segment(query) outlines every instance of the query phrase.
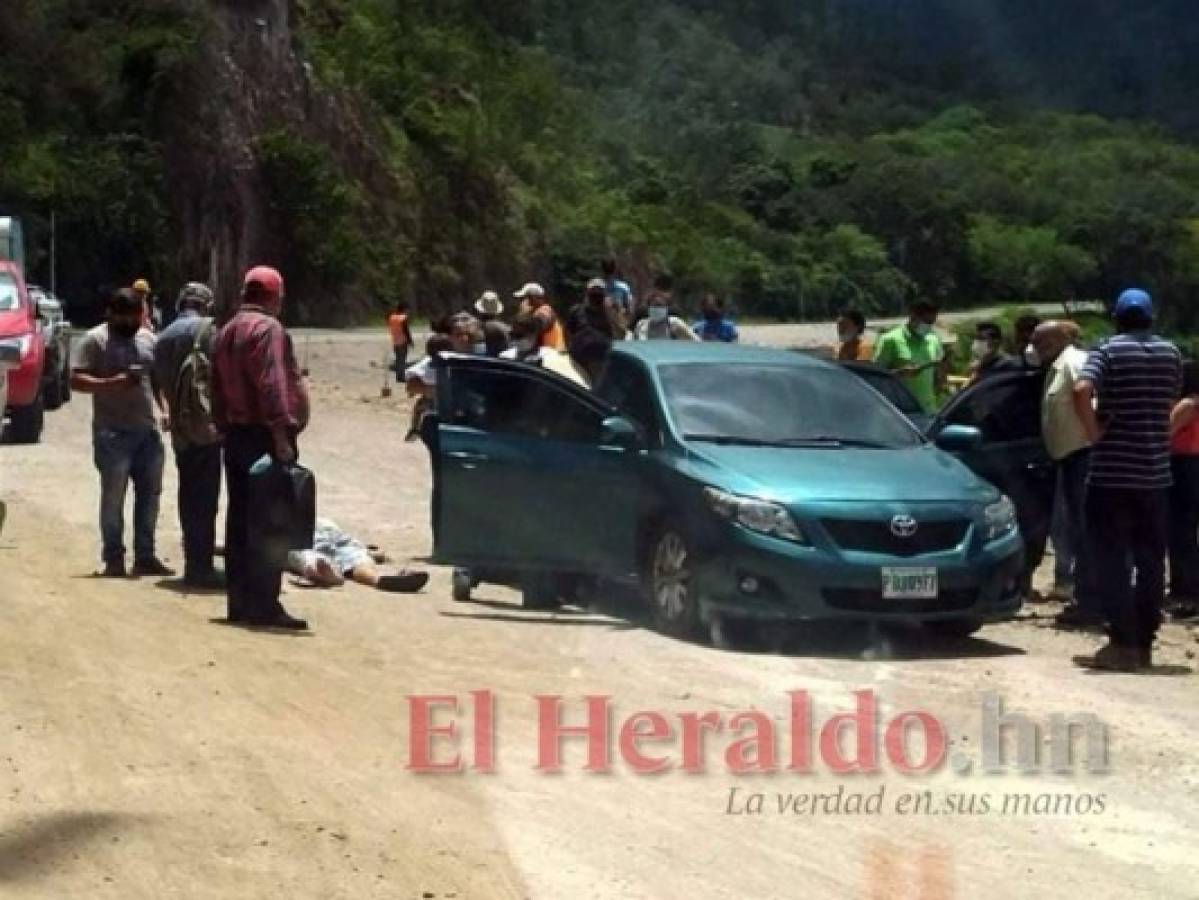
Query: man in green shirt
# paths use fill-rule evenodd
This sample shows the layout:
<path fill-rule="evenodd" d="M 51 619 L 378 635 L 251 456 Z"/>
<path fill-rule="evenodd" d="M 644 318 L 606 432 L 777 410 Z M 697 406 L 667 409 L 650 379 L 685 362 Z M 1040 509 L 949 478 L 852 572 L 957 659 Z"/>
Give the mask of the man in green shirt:
<path fill-rule="evenodd" d="M 927 413 L 935 412 L 938 406 L 937 393 L 942 376 L 941 367 L 946 356 L 940 340 L 933 329 L 938 315 L 938 307 L 930 300 L 920 299 L 913 302 L 909 308 L 910 317 L 907 323 L 882 334 L 875 347 L 874 359 L 875 363 L 893 371 L 909 389 Z"/>

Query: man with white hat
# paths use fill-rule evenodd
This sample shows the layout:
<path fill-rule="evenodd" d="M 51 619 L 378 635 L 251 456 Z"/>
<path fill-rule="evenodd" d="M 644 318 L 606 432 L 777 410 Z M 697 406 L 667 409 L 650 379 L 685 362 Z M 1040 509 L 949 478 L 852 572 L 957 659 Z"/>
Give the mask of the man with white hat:
<path fill-rule="evenodd" d="M 475 302 L 474 307 L 477 316 L 484 322 L 497 319 L 503 316 L 505 309 L 504 305 L 497 293 L 491 289 L 483 292 L 479 299 Z"/>
<path fill-rule="evenodd" d="M 529 282 L 514 294 L 515 298 L 522 301 L 521 311 L 534 315 L 540 323 L 542 330 L 539 338 L 540 346 L 546 346 L 563 352 L 566 348 L 565 334 L 553 308 L 547 300 L 544 288 L 539 283 Z"/>

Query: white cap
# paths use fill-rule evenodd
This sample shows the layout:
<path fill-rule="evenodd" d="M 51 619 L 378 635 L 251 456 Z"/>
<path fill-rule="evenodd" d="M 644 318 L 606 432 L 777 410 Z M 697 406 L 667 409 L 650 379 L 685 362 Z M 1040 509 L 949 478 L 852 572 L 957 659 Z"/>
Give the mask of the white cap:
<path fill-rule="evenodd" d="M 499 316 L 503 314 L 504 310 L 504 306 L 498 295 L 495 291 L 488 290 L 484 292 L 475 304 L 475 309 L 478 314 L 486 316 Z"/>
<path fill-rule="evenodd" d="M 518 299 L 524 299 L 533 297 L 540 298 L 545 298 L 545 289 L 538 283 L 531 282 L 526 284 L 518 291 L 513 295 Z"/>

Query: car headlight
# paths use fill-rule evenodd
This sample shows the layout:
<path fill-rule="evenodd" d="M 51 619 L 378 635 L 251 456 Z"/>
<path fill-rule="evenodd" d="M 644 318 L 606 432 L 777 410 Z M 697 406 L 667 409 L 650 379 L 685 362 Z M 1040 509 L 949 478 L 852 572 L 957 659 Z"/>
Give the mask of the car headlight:
<path fill-rule="evenodd" d="M 985 507 L 983 514 L 982 528 L 984 541 L 989 542 L 1006 536 L 1017 529 L 1016 509 L 1012 501 L 1006 496 L 1002 496 L 999 500 Z"/>
<path fill-rule="evenodd" d="M 808 544 L 804 534 L 788 510 L 779 504 L 769 501 L 738 496 L 713 488 L 705 488 L 704 494 L 710 508 L 721 518 L 738 524 L 752 531 L 800 544 Z"/>

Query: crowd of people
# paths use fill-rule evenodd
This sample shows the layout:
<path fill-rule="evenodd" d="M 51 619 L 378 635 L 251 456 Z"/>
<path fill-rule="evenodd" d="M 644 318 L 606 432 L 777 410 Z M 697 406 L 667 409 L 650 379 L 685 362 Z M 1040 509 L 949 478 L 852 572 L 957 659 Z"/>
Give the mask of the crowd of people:
<path fill-rule="evenodd" d="M 1051 537 L 1055 554 L 1055 583 L 1050 598 L 1068 602 L 1057 620 L 1061 626 L 1106 630 L 1110 641 L 1094 655 L 1075 659 L 1080 666 L 1133 672 L 1151 666 L 1153 644 L 1167 607 L 1178 621 L 1199 617 L 1199 386 L 1192 363 L 1185 364 L 1177 347 L 1153 333 L 1154 303 L 1148 292 L 1131 288 L 1118 298 L 1113 312 L 1117 335 L 1088 350 L 1079 346 L 1081 331 L 1077 323 L 1024 316 L 1015 323 L 1014 354 L 1006 351 L 1002 329 L 995 323 L 978 324 L 972 345 L 970 379 L 975 382 L 1004 372 L 1044 370 L 1040 436 L 1056 470 Z M 950 356 L 936 333 L 937 307 L 929 301 L 916 301 L 905 324 L 884 332 L 873 347 L 867 342 L 865 317 L 849 309 L 838 318 L 838 360 L 870 360 L 896 373 L 927 413 L 936 412 L 944 391 Z M 1026 534 L 1029 576 L 1042 560 L 1046 541 Z"/>
<path fill-rule="evenodd" d="M 175 320 L 157 335 L 148 314 L 148 284 L 119 289 L 109 298 L 105 322 L 83 336 L 72 371 L 72 387 L 93 397 L 93 453 L 100 480 L 100 526 L 104 577 L 176 575 L 157 555 L 156 538 L 165 454 L 161 433 L 170 433 L 178 474 L 178 509 L 184 549 L 183 584 L 193 589 L 226 591 L 228 622 L 257 628 L 307 630 L 307 621 L 291 616 L 280 602 L 283 572 L 289 561 L 254 523 L 253 479 L 265 464 L 289 465 L 299 457 L 298 440 L 309 422 L 310 406 L 306 384 L 297 364 L 291 339 L 279 318 L 285 298 L 284 279 L 277 270 L 262 266 L 246 272 L 238 308 L 224 326 L 217 327 L 213 292 L 203 283 L 188 283 L 179 293 Z M 420 571 L 383 575 L 359 559 L 338 574 L 388 591 L 420 591 L 429 577 Z M 224 577 L 216 570 L 216 526 L 223 471 L 227 495 Z M 341 564 L 351 557 L 344 541 L 321 541 L 321 525 L 315 527 L 316 551 Z M 124 512 L 129 484 L 134 491 L 133 566 L 127 569 Z"/>
<path fill-rule="evenodd" d="M 178 473 L 178 507 L 184 547 L 184 584 L 227 591 L 229 621 L 259 627 L 304 630 L 308 623 L 289 615 L 280 602 L 282 575 L 290 561 L 272 552 L 250 526 L 251 480 L 263 461 L 292 464 L 311 409 L 289 335 L 279 319 L 285 296 L 282 274 L 265 266 L 246 272 L 239 307 L 222 327 L 215 322 L 213 291 L 193 282 L 179 292 L 176 319 L 158 334 L 148 314 L 147 284 L 114 292 L 103 324 L 87 333 L 79 345 L 71 385 L 93 396 L 93 451 L 101 485 L 100 524 L 104 576 L 125 577 L 124 508 L 130 483 L 134 491 L 133 574 L 169 577 L 175 573 L 159 559 L 155 539 L 165 454 L 161 433 L 169 432 Z M 978 324 L 972 345 L 971 381 L 1006 372 L 1044 370 L 1041 427 L 1045 450 L 1057 470 L 1052 535 L 1056 561 L 1053 598 L 1069 602 L 1058 621 L 1070 627 L 1106 628 L 1110 642 L 1078 664 L 1127 672 L 1147 668 L 1166 604 L 1167 566 L 1173 616 L 1193 619 L 1199 599 L 1199 380 L 1174 345 L 1153 333 L 1154 307 L 1149 293 L 1134 289 L 1121 294 L 1115 306 L 1116 335 L 1088 350 L 1079 346 L 1080 328 L 1070 321 L 1018 320 L 1010 353 L 998 324 Z M 413 337 L 407 306 L 399 303 L 388 320 L 396 373 L 416 400 L 410 437 L 418 435 L 421 416 L 435 403 L 437 353 L 452 352 L 509 359 L 543 367 L 590 387 L 615 340 L 738 341 L 737 329 L 717 297 L 704 298 L 702 319 L 690 325 L 674 312 L 671 279 L 660 276 L 641 304 L 608 261 L 577 303 L 561 318 L 541 285 L 530 281 L 514 293 L 512 315 L 496 291 L 485 291 L 470 308 L 436 322 L 422 359 L 408 366 Z M 849 309 L 838 318 L 837 359 L 873 362 L 894 372 L 929 414 L 943 398 L 949 355 L 936 331 L 937 305 L 922 300 L 912 303 L 907 321 L 868 342 L 865 316 Z M 310 556 L 290 559 L 291 567 L 319 584 L 347 578 L 389 590 L 418 591 L 429 577 L 420 571 L 381 576 L 361 543 L 325 522 Z M 227 491 L 224 577 L 216 571 L 216 523 L 223 470 Z M 1040 563 L 1045 541 L 1029 540 L 1030 573 Z"/>

